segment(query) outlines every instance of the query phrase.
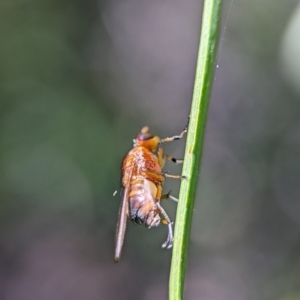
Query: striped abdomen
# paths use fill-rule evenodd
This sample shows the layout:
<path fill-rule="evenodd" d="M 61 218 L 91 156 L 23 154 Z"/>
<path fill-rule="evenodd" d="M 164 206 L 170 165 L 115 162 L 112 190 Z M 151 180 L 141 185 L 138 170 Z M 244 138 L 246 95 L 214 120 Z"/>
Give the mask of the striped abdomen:
<path fill-rule="evenodd" d="M 161 199 L 157 199 L 157 188 L 154 183 L 149 180 L 136 176 L 131 180 L 130 186 L 130 190 L 128 199 L 129 203 L 128 216 L 133 222 L 147 227 L 158 226 L 160 223 L 159 209 L 155 203 Z"/>

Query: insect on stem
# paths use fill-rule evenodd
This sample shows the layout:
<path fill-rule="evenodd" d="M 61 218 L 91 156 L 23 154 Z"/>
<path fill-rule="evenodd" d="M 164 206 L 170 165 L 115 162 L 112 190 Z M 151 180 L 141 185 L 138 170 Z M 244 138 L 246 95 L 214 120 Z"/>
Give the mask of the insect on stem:
<path fill-rule="evenodd" d="M 150 133 L 149 128 L 145 125 L 134 141 L 133 147 L 125 157 L 122 163 L 122 179 L 123 195 L 120 207 L 116 233 L 115 263 L 120 260 L 124 241 L 127 221 L 127 217 L 134 223 L 150 228 L 163 224 L 168 225 L 168 233 L 167 238 L 161 247 L 169 249 L 173 244 L 173 224 L 166 212 L 160 205 L 160 201 L 164 199 L 171 199 L 178 203 L 178 199 L 168 194 L 162 195 L 162 187 L 166 177 L 178 179 L 183 179 L 187 177 L 176 175 L 170 175 L 162 171 L 165 158 L 175 163 L 179 164 L 184 161 L 163 153 L 162 143 L 169 142 L 181 139 L 187 131 L 187 125 L 179 135 L 162 139 Z M 112 194 L 115 196 L 117 191 Z"/>

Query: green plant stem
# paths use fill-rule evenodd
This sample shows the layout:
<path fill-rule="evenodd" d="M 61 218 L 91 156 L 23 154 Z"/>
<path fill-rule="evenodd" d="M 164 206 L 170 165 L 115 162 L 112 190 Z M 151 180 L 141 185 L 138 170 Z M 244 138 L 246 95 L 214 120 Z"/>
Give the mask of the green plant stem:
<path fill-rule="evenodd" d="M 186 271 L 188 246 L 189 242 L 193 211 L 201 157 L 203 146 L 204 134 L 210 95 L 213 79 L 214 70 L 218 41 L 218 32 L 220 20 L 221 4 L 222 0 L 205 0 L 204 4 L 201 33 L 196 71 L 194 88 L 187 139 L 184 161 L 183 170 L 182 174 L 186 175 L 188 179 L 182 181 L 180 192 L 175 224 L 175 229 L 174 246 L 172 256 L 169 291 L 169 300 L 178 300 L 183 299 L 185 275 Z"/>

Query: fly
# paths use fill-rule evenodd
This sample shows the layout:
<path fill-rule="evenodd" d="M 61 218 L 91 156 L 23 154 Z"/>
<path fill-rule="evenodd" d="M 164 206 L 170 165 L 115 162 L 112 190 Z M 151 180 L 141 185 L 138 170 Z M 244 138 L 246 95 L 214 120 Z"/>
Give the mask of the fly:
<path fill-rule="evenodd" d="M 184 161 L 163 153 L 162 143 L 169 142 L 181 139 L 187 131 L 187 125 L 180 134 L 162 139 L 158 136 L 151 134 L 148 127 L 143 127 L 134 142 L 133 147 L 125 157 L 122 163 L 122 182 L 123 192 L 122 201 L 119 210 L 119 215 L 116 233 L 115 262 L 120 260 L 128 218 L 134 223 L 145 226 L 149 228 L 158 226 L 160 224 L 165 224 L 168 228 L 168 233 L 166 241 L 162 245 L 163 248 L 171 248 L 173 244 L 173 233 L 172 222 L 167 214 L 160 204 L 161 200 L 171 198 L 169 199 L 178 200 L 169 194 L 162 194 L 162 187 L 166 177 L 181 179 L 186 177 L 178 175 L 170 175 L 163 172 L 163 167 L 166 159 L 178 164 Z"/>

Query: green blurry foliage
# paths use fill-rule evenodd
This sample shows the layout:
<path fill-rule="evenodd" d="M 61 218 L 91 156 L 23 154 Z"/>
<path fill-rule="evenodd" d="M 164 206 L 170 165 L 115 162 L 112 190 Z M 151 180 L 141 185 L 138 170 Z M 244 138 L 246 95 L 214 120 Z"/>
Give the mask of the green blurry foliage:
<path fill-rule="evenodd" d="M 166 236 L 166 227 L 149 230 L 129 223 L 122 260 L 118 266 L 113 265 L 113 243 L 120 193 L 113 197 L 113 191 L 119 188 L 120 162 L 132 145 L 132 139 L 143 125 L 149 125 L 153 132 L 165 136 L 178 133 L 185 124 L 192 87 L 197 39 L 193 28 L 199 28 L 200 2 L 165 1 L 62 1 L 54 0 L 14 1 L 2 0 L 0 4 L 0 299 L 166 299 L 170 252 L 159 249 Z M 284 81 L 279 59 L 279 49 L 285 29 L 297 1 L 245 1 L 234 1 L 226 26 L 210 107 L 201 175 L 191 241 L 190 265 L 187 283 L 187 299 L 271 299 L 298 299 L 299 281 L 299 97 Z M 184 145 L 179 142 L 166 146 L 166 152 L 180 159 Z M 177 195 L 178 184 L 168 180 L 164 188 Z M 162 203 L 174 220 L 176 206 L 172 203 Z M 180 167 L 167 164 L 166 170 L 180 174 Z M 223 23 L 227 17 L 230 1 L 224 1 Z M 285 52 L 287 56 L 293 61 L 291 53 Z"/>
<path fill-rule="evenodd" d="M 108 95 L 103 94 L 101 99 L 90 83 L 92 79 L 91 74 L 86 74 L 84 61 L 81 55 L 81 48 L 76 46 L 79 38 L 84 39 L 84 33 L 90 23 L 85 20 L 91 7 L 84 5 L 81 12 L 79 3 L 71 1 L 52 1 L 14 1 L 1 4 L 0 29 L 1 42 L 0 47 L 0 94 L 1 122 L 0 127 L 1 137 L 0 144 L 1 194 L 0 211 L 1 223 L 11 222 L 28 210 L 39 208 L 61 212 L 75 209 L 79 215 L 105 199 L 119 183 L 110 178 L 118 178 L 116 165 L 120 162 L 113 161 L 114 155 L 118 153 L 118 145 L 122 140 L 110 138 L 115 129 L 109 126 L 107 110 Z M 97 213 L 105 218 L 109 206 L 103 205 Z"/>

